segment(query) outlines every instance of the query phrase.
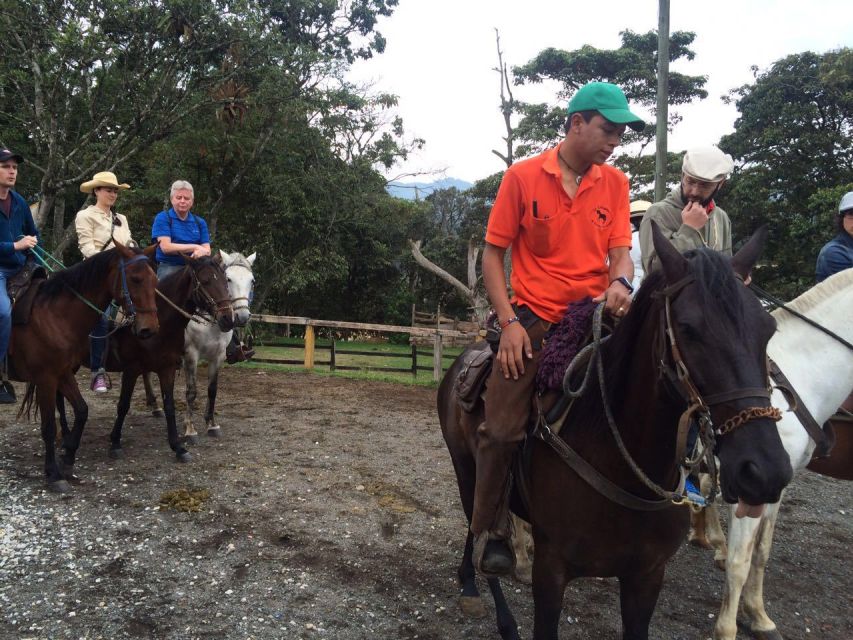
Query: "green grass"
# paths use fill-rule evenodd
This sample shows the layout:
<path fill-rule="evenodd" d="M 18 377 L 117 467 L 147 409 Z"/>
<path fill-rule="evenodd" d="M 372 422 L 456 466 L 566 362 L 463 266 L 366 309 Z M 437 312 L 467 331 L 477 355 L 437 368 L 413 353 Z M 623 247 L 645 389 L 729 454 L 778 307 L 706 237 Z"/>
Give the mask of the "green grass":
<path fill-rule="evenodd" d="M 432 370 L 433 365 L 432 346 L 422 346 L 417 349 L 428 354 L 418 353 L 417 361 L 418 367 L 428 367 L 428 370 L 419 370 L 416 377 L 406 372 L 381 371 L 382 368 L 392 368 L 411 369 L 411 346 L 407 344 L 360 342 L 336 342 L 336 366 L 365 367 L 356 371 L 330 371 L 328 362 L 330 355 L 330 340 L 317 340 L 315 351 L 315 367 L 310 373 L 320 375 L 410 384 L 422 386 L 435 386 Z M 304 346 L 302 338 L 275 338 L 255 345 L 256 358 L 291 360 L 304 360 Z M 294 371 L 306 371 L 302 365 L 260 363 L 252 361 L 238 366 L 249 368 Z M 452 359 L 462 352 L 462 347 L 444 347 L 444 355 L 453 357 L 443 357 L 443 370 L 450 366 Z M 343 351 L 362 351 L 384 355 L 385 357 L 339 353 Z"/>

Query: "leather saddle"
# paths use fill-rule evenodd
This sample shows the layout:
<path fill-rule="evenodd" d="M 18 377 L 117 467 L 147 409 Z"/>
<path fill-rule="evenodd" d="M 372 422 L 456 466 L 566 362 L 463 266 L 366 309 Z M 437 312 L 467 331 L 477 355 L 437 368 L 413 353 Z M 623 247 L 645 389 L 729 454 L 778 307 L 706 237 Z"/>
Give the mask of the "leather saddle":
<path fill-rule="evenodd" d="M 40 287 L 48 277 L 46 269 L 41 265 L 37 264 L 34 258 L 30 255 L 19 272 L 7 280 L 7 292 L 12 303 L 12 325 L 22 325 L 28 322 L 32 309 L 33 302 Z"/>

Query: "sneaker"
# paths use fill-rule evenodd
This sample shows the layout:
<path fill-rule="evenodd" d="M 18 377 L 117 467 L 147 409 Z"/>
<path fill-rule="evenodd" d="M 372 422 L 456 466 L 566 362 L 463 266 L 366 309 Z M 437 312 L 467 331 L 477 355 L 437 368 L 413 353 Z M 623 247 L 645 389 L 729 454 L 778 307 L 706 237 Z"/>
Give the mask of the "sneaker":
<path fill-rule="evenodd" d="M 16 397 L 15 393 L 14 388 L 9 382 L 4 381 L 0 386 L 0 404 L 16 404 Z"/>
<path fill-rule="evenodd" d="M 104 393 L 108 391 L 110 387 L 107 378 L 106 373 L 102 371 L 99 371 L 93 376 L 91 384 L 91 389 L 97 393 Z"/>

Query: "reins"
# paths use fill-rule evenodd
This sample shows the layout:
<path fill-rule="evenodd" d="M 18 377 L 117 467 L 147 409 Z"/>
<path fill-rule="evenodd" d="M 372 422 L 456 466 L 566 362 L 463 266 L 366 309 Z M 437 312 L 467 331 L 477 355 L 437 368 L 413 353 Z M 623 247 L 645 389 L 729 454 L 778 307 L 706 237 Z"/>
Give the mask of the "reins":
<path fill-rule="evenodd" d="M 674 504 L 692 504 L 683 494 L 686 477 L 704 462 L 713 483 L 705 503 L 713 502 L 719 492 L 718 469 L 714 453 L 716 439 L 755 419 L 768 418 L 777 421 L 781 419 L 781 411 L 773 407 L 748 407 L 728 419 L 718 428 L 714 427 L 709 407 L 744 398 L 770 399 L 770 388 L 749 388 L 726 391 L 702 397 L 691 378 L 675 336 L 671 312 L 671 302 L 683 289 L 694 281 L 694 275 L 688 275 L 677 282 L 651 295 L 664 301 L 660 316 L 659 369 L 662 376 L 666 376 L 687 405 L 679 420 L 676 438 L 676 463 L 679 468 L 679 483 L 674 491 L 665 489 L 655 482 L 642 470 L 626 447 L 613 415 L 606 391 L 604 363 L 599 349 L 607 339 L 600 335 L 605 302 L 600 303 L 593 314 L 593 342 L 576 356 L 567 368 L 563 383 L 564 394 L 570 400 L 561 402 L 546 416 L 541 410 L 533 434 L 547 443 L 585 481 L 610 500 L 631 509 L 645 511 L 659 510 Z M 564 418 L 574 400 L 585 393 L 593 366 L 597 369 L 601 399 L 610 432 L 623 459 L 637 478 L 660 499 L 648 500 L 629 493 L 605 477 L 587 462 L 552 430 L 551 424 Z M 688 457 L 687 440 L 693 422 L 698 425 L 700 446 L 695 457 Z M 588 356 L 587 369 L 579 389 L 572 389 L 571 380 L 576 370 Z"/>

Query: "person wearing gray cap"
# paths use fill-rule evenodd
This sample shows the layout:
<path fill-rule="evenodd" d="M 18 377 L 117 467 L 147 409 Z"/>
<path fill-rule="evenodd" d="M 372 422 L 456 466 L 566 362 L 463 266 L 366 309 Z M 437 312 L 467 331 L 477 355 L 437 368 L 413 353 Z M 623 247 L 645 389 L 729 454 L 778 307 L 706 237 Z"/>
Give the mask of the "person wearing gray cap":
<path fill-rule="evenodd" d="M 24 199 L 13 190 L 18 175 L 18 166 L 23 160 L 22 156 L 7 149 L 0 147 L 0 366 L 4 366 L 11 332 L 11 303 L 7 291 L 7 280 L 19 272 L 24 266 L 27 252 L 39 243 L 39 235 L 29 207 Z M 0 404 L 12 404 L 16 402 L 14 389 L 4 376 L 0 389 Z"/>
<path fill-rule="evenodd" d="M 816 281 L 819 282 L 840 271 L 853 267 L 853 191 L 846 193 L 840 201 L 836 223 L 838 233 L 834 238 L 824 245 L 819 254 L 816 266 Z"/>
<path fill-rule="evenodd" d="M 660 229 L 680 252 L 705 246 L 728 255 L 732 256 L 731 223 L 725 211 L 716 204 L 714 198 L 734 166 L 732 157 L 713 145 L 688 150 L 683 157 L 681 183 L 664 200 L 651 206 L 646 213 L 640 226 L 640 241 L 642 257 L 646 273 L 650 272 L 656 267 L 657 259 L 653 244 L 651 222 L 655 221 Z"/>

